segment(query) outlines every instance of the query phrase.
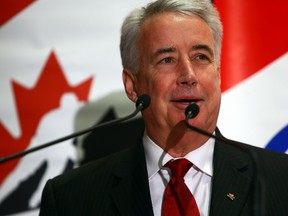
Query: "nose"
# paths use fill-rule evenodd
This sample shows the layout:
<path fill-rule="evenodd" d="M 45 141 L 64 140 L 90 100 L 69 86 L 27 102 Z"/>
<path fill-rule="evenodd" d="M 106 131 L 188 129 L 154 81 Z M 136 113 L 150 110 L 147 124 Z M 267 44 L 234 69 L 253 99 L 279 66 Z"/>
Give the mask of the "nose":
<path fill-rule="evenodd" d="M 193 69 L 191 62 L 188 60 L 181 62 L 181 65 L 179 65 L 179 74 L 177 80 L 177 84 L 180 85 L 197 85 L 198 81 L 197 77 L 194 70 Z"/>

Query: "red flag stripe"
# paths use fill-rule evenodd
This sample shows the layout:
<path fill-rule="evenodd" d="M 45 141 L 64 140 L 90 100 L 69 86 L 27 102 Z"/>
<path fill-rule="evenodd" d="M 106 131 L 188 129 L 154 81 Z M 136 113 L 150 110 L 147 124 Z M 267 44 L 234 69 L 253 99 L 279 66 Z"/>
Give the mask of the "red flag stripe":
<path fill-rule="evenodd" d="M 287 26 L 288 20 L 287 11 L 288 5 L 288 1 L 284 0 L 276 0 L 276 2 L 257 0 L 250 1 L 250 0 L 237 1 L 225 0 L 215 0 L 215 4 L 220 13 L 224 27 L 224 33 L 221 66 L 222 74 L 222 91 L 226 90 L 258 71 L 288 51 L 288 30 Z"/>
<path fill-rule="evenodd" d="M 35 1 L 36 0 L 0 0 L 0 27 L 25 8 Z"/>

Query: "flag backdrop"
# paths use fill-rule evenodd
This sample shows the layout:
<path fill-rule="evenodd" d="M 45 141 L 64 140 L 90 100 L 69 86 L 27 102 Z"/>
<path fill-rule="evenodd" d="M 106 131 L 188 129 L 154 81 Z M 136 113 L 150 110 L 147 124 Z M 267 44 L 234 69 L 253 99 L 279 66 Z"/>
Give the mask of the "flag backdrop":
<path fill-rule="evenodd" d="M 284 0 L 267 1 L 259 0 L 248 1 L 214 0 L 215 3 L 220 13 L 224 27 L 224 38 L 223 42 L 221 71 L 223 96 L 222 105 L 219 122 L 219 126 L 224 134 L 231 138 L 252 144 L 258 146 L 283 152 L 287 152 L 288 146 L 288 76 L 288 17 L 287 13 L 288 1 Z"/>
<path fill-rule="evenodd" d="M 0 0 L 0 156 L 9 155 L 63 136 L 83 127 L 89 126 L 102 117 L 108 106 L 118 106 L 122 103 L 130 105 L 123 92 L 119 48 L 120 26 L 126 14 L 133 8 L 144 4 L 149 0 L 127 0 L 123 1 L 113 0 L 108 2 L 88 0 L 79 1 L 33 0 L 18 1 L 12 0 Z M 246 1 L 216 0 L 215 4 L 219 8 L 224 26 L 224 42 L 222 64 L 222 87 L 223 93 L 222 106 L 218 126 L 227 137 L 262 147 L 286 152 L 288 147 L 288 100 L 287 96 L 288 88 L 288 47 L 287 8 L 287 0 L 275 0 L 273 5 L 260 0 Z M 44 183 L 50 178 L 74 167 L 78 158 L 84 157 L 81 151 L 76 151 L 72 141 L 67 142 L 0 165 L 0 215 L 38 215 L 39 202 Z M 85 110 L 86 104 L 97 104 L 97 108 L 83 118 L 76 118 L 80 110 Z M 117 110 L 118 117 L 127 114 L 130 110 L 123 107 Z"/>

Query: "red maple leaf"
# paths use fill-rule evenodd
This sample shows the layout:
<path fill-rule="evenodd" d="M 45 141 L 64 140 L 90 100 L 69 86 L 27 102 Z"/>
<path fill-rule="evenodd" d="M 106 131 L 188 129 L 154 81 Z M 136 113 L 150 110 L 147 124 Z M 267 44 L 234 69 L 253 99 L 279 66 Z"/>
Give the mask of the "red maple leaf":
<path fill-rule="evenodd" d="M 60 105 L 60 100 L 63 94 L 68 93 L 74 93 L 77 97 L 79 101 L 87 101 L 89 90 L 91 86 L 93 78 L 91 77 L 85 81 L 75 86 L 70 86 L 65 77 L 62 69 L 58 62 L 54 53 L 52 52 L 48 59 L 47 63 L 44 67 L 40 77 L 36 84 L 33 88 L 27 88 L 12 80 L 12 86 L 15 99 L 16 109 L 18 113 L 18 117 L 21 130 L 21 134 L 19 138 L 13 137 L 6 129 L 4 125 L 0 122 L 0 131 L 1 143 L 2 143 L 0 155 L 1 157 L 21 151 L 25 150 L 28 146 L 32 137 L 34 136 L 39 123 L 42 117 L 48 112 L 59 107 Z M 8 175 L 15 167 L 19 161 L 19 158 L 8 162 L 0 166 L 0 185 Z"/>
<path fill-rule="evenodd" d="M 1 26 L 11 19 L 13 17 L 24 9 L 35 1 L 36 0 L 20 0 L 22 1 L 16 0 L 0 0 L 0 26 Z"/>

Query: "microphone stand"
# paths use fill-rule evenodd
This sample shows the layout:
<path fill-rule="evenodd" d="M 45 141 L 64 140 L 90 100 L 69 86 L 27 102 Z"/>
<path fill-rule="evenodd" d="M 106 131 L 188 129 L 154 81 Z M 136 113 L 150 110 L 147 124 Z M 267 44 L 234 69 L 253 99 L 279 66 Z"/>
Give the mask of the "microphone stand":
<path fill-rule="evenodd" d="M 2 164 L 6 162 L 28 154 L 48 147 L 62 142 L 75 137 L 85 134 L 94 130 L 101 127 L 111 126 L 116 124 L 127 120 L 137 115 L 140 111 L 145 109 L 146 108 L 150 105 L 150 96 L 149 96 L 145 94 L 140 96 L 139 96 L 137 101 L 136 104 L 136 110 L 132 113 L 127 116 L 113 120 L 97 125 L 95 125 L 86 129 L 82 130 L 52 141 L 46 143 L 23 151 L 0 158 L 0 164 Z"/>
<path fill-rule="evenodd" d="M 229 140 L 223 137 L 219 136 L 215 136 L 215 135 L 189 124 L 189 119 L 191 119 L 197 116 L 199 112 L 199 107 L 197 104 L 193 103 L 193 104 L 188 105 L 185 111 L 186 118 L 185 119 L 185 125 L 190 129 L 194 131 L 210 138 L 210 137 L 214 139 L 222 142 L 226 144 L 230 145 L 247 153 L 251 159 L 253 167 L 254 172 L 252 176 L 253 182 L 252 188 L 253 192 L 253 207 L 252 211 L 254 216 L 265 216 L 266 212 L 265 211 L 265 196 L 261 193 L 265 191 L 265 184 L 263 179 L 261 175 L 260 176 L 258 155 L 253 151 L 240 144 L 235 141 Z"/>

